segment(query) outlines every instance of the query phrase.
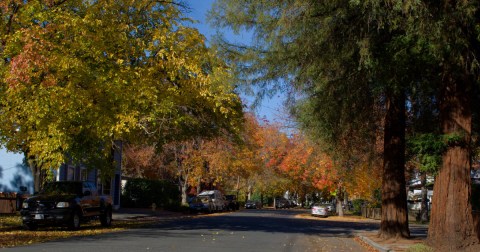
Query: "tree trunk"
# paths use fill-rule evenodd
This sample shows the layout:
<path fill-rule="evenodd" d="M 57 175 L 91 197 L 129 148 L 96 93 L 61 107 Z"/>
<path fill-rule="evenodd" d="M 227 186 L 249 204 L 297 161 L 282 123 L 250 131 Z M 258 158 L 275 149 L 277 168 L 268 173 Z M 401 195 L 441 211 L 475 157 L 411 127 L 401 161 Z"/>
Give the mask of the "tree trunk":
<path fill-rule="evenodd" d="M 471 192 L 471 185 L 470 170 L 471 162 L 470 149 L 472 122 L 471 93 L 472 81 L 464 77 L 462 82 L 451 78 L 446 78 L 442 92 L 442 96 L 440 102 L 440 118 L 442 126 L 442 130 L 444 134 L 457 137 L 454 141 L 450 141 L 448 146 L 442 157 L 442 165 L 435 182 L 432 209 L 428 237 L 428 243 L 441 250 L 455 251 L 469 246 L 478 242 L 474 225 L 470 200 Z"/>
<path fill-rule="evenodd" d="M 342 217 L 344 216 L 344 212 L 342 206 L 342 200 L 338 198 L 337 197 L 336 204 L 336 209 L 338 216 Z"/>
<path fill-rule="evenodd" d="M 422 223 L 427 223 L 429 218 L 428 213 L 428 190 L 426 186 L 426 179 L 427 177 L 425 172 L 422 172 L 421 177 L 422 192 L 421 193 L 421 202 L 420 221 Z"/>
<path fill-rule="evenodd" d="M 396 95 L 392 92 L 387 92 L 386 99 L 386 108 L 384 140 L 384 161 L 382 183 L 382 213 L 379 236 L 385 239 L 402 237 L 407 238 L 410 236 L 408 221 L 407 202 L 405 172 L 405 96 L 402 92 Z"/>
<path fill-rule="evenodd" d="M 199 177 L 197 181 L 197 185 L 196 192 L 198 196 L 199 192 L 200 194 L 202 189 L 201 186 L 201 178 Z"/>
<path fill-rule="evenodd" d="M 45 176 L 45 172 L 43 171 L 41 166 L 38 165 L 35 158 L 33 157 L 29 157 L 28 160 L 28 164 L 30 169 L 32 173 L 34 189 L 34 192 L 38 192 L 42 189 L 44 181 Z"/>
<path fill-rule="evenodd" d="M 344 216 L 344 212 L 342 207 L 343 195 L 343 189 L 340 185 L 337 190 L 337 192 L 335 196 L 336 204 L 336 211 L 338 215 L 338 216 L 342 217 Z"/>
<path fill-rule="evenodd" d="M 344 192 L 344 196 L 343 203 L 345 207 L 346 212 L 347 211 L 350 211 L 348 196 L 348 194 L 345 190 Z"/>

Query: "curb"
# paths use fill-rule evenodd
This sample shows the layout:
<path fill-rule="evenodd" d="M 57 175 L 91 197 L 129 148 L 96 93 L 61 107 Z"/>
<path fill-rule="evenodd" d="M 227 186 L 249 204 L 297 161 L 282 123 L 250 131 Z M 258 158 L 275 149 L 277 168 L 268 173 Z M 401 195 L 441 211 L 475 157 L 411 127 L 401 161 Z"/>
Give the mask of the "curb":
<path fill-rule="evenodd" d="M 391 252 L 394 251 L 390 249 L 382 246 L 378 244 L 370 239 L 364 236 L 357 236 L 360 240 L 364 242 L 375 249 L 380 252 Z"/>

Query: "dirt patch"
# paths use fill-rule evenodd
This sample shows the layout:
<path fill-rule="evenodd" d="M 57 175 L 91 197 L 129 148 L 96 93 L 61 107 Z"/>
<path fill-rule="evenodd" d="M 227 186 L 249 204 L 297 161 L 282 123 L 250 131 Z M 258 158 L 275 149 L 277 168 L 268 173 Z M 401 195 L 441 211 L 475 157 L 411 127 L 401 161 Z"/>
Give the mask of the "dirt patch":
<path fill-rule="evenodd" d="M 426 238 L 422 237 L 412 237 L 408 239 L 401 238 L 397 238 L 385 239 L 379 237 L 377 233 L 373 232 L 367 232 L 365 233 L 361 233 L 360 235 L 369 239 L 382 247 L 387 248 L 391 250 L 396 252 L 399 251 L 406 251 L 411 247 L 417 244 L 424 244 Z"/>
<path fill-rule="evenodd" d="M 49 241 L 77 236 L 91 236 L 105 233 L 118 232 L 128 229 L 141 227 L 153 224 L 158 222 L 158 219 L 147 218 L 141 219 L 119 220 L 114 220 L 111 227 L 102 227 L 98 221 L 93 221 L 86 223 L 82 223 L 80 230 L 75 231 L 71 231 L 63 227 L 40 227 L 38 230 L 34 231 L 25 230 L 22 226 L 21 217 L 18 215 L 13 215 L 11 216 L 0 216 L 0 248 L 11 247 Z"/>
<path fill-rule="evenodd" d="M 332 221 L 351 222 L 370 222 L 374 223 L 379 221 L 376 220 L 369 219 L 359 216 L 349 216 L 351 215 L 341 217 L 339 216 L 335 216 L 321 217 L 313 216 L 310 214 L 303 213 L 305 214 L 299 214 L 295 216 L 295 218 L 299 218 L 317 220 L 321 221 L 324 220 Z"/>

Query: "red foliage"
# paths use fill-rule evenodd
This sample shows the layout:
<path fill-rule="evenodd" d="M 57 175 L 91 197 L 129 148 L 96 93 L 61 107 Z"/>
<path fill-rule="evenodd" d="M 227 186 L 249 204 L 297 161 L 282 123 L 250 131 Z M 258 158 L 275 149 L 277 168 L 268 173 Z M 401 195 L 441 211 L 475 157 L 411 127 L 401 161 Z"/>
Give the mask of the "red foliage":
<path fill-rule="evenodd" d="M 10 72 L 6 79 L 9 88 L 15 89 L 22 85 L 32 85 L 38 83 L 48 87 L 56 84 L 56 80 L 50 72 L 49 63 L 55 60 L 51 58 L 51 55 L 47 55 L 53 46 L 48 42 L 42 38 L 47 31 L 41 28 L 37 29 L 31 28 L 33 29 L 21 29 L 21 34 L 23 35 L 20 40 L 23 45 L 21 52 L 11 59 Z"/>

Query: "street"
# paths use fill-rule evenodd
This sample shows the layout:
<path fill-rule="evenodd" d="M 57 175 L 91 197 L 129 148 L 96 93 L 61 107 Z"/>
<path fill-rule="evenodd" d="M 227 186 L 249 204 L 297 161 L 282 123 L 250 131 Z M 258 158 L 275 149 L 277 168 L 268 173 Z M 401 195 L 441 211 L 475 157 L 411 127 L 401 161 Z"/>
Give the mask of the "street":
<path fill-rule="evenodd" d="M 111 251 L 117 252 L 126 251 L 206 251 L 210 252 L 223 251 L 364 251 L 366 250 L 352 239 L 357 232 L 376 230 L 378 226 L 374 223 L 333 221 L 328 218 L 298 218 L 299 215 L 308 216 L 309 210 L 281 210 L 266 209 L 262 210 L 244 210 L 236 212 L 210 215 L 202 215 L 189 219 L 181 219 L 152 226 L 148 228 L 136 229 L 120 232 L 88 237 L 77 237 L 39 244 L 8 249 L 12 251 Z"/>

